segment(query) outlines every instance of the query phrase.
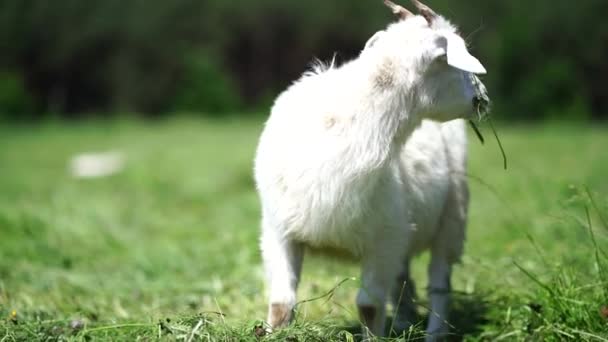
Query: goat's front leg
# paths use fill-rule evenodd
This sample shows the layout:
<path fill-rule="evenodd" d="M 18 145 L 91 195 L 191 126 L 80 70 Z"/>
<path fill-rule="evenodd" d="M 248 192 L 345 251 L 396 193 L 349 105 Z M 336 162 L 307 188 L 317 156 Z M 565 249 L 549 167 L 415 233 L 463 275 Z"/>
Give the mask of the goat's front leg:
<path fill-rule="evenodd" d="M 427 327 L 427 341 L 432 341 L 445 340 L 449 331 L 449 326 L 447 321 L 448 315 L 451 288 L 450 281 L 452 264 L 439 253 L 432 253 L 431 260 L 429 267 L 429 295 L 431 310 Z"/>
<path fill-rule="evenodd" d="M 265 229 L 263 233 L 261 242 L 263 258 L 267 279 L 267 287 L 269 290 L 269 305 L 267 321 L 273 329 L 285 326 L 292 320 L 294 307 L 296 303 L 296 292 L 301 270 L 303 258 L 303 249 L 302 245 L 298 243 L 281 236 L 275 229 Z"/>

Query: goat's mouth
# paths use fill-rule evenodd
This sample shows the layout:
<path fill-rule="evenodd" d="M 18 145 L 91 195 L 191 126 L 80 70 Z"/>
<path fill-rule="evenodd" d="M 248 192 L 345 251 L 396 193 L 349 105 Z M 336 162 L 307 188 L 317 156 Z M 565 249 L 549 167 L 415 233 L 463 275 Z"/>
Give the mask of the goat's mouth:
<path fill-rule="evenodd" d="M 475 94 L 472 101 L 473 109 L 477 115 L 477 120 L 480 121 L 486 117 L 490 113 L 491 102 L 487 92 L 486 88 L 482 82 L 475 75 L 471 75 L 471 79 Z"/>
<path fill-rule="evenodd" d="M 473 109 L 477 117 L 476 116 L 477 121 L 482 121 L 490 112 L 491 103 L 489 97 L 485 94 L 481 95 L 478 95 L 474 97 L 472 101 Z"/>
<path fill-rule="evenodd" d="M 474 113 L 469 121 L 470 124 L 482 144 L 485 142 L 483 136 L 475 123 L 475 113 L 477 122 L 481 122 L 483 119 L 487 118 L 490 111 L 490 106 L 491 102 L 486 89 L 483 83 L 476 76 L 471 74 L 470 76 L 475 94 L 472 100 L 472 105 Z"/>

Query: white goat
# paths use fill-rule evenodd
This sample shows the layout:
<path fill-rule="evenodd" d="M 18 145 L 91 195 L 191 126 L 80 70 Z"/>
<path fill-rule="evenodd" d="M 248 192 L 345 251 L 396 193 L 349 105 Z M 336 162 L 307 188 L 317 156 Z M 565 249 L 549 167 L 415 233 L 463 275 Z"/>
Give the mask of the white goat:
<path fill-rule="evenodd" d="M 346 252 L 362 262 L 361 289 L 356 297 L 361 321 L 374 335 L 384 335 L 385 303 L 391 292 L 398 326 L 403 328 L 412 323 L 414 287 L 409 278 L 409 259 L 423 250 L 430 249 L 432 256 L 429 268 L 431 312 L 427 329 L 431 340 L 446 333 L 451 269 L 462 253 L 468 204 L 467 182 L 464 177 L 466 166 L 466 134 L 463 120 L 442 124 L 422 120 L 430 119 L 442 122 L 458 118 L 470 118 L 475 109 L 485 111 L 489 101 L 482 83 L 473 74 L 486 72 L 480 62 L 467 51 L 465 43 L 450 23 L 426 6 L 413 0 L 421 15 L 417 17 L 403 7 L 384 1 L 402 19 L 371 38 L 358 58 L 341 66 L 318 67 L 305 75 L 277 98 L 260 139 L 255 162 L 255 176 L 262 207 L 262 228 L 261 245 L 269 292 L 268 322 L 273 329 L 288 324 L 292 317 L 305 246 Z"/>

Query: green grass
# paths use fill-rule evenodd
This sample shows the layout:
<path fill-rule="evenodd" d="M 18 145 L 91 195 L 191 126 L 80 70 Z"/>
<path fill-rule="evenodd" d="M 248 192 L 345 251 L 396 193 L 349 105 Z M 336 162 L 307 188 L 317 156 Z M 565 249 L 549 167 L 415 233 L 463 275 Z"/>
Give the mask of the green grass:
<path fill-rule="evenodd" d="M 45 340 L 188 340 L 258 340 L 255 331 L 266 311 L 258 243 L 259 206 L 251 177 L 252 157 L 262 122 L 256 119 L 215 121 L 176 119 L 166 122 L 118 121 L 0 128 L 0 341 Z M 453 277 L 455 293 L 451 322 L 455 340 L 608 340 L 608 319 L 599 312 L 608 302 L 608 153 L 608 127 L 549 123 L 544 125 L 498 127 L 509 158 L 509 171 L 502 170 L 502 157 L 492 138 L 482 147 L 471 132 L 470 180 L 472 197 L 466 252 Z M 261 339 L 271 341 L 348 340 L 358 333 L 354 300 L 359 276 L 358 266 L 315 257 L 306 258 L 299 299 L 316 298 L 330 291 L 332 295 L 300 305 L 294 326 Z M 67 172 L 68 161 L 76 152 L 122 150 L 129 160 L 125 172 L 98 180 L 75 180 Z M 420 298 L 420 315 L 425 319 L 425 254 L 413 265 Z M 421 335 L 406 331 L 400 340 Z"/>

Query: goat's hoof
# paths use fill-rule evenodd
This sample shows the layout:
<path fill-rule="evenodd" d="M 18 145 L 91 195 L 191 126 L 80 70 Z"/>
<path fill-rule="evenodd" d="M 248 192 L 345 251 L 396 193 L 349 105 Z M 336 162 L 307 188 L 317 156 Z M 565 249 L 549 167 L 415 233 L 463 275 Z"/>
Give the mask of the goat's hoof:
<path fill-rule="evenodd" d="M 292 318 L 293 314 L 293 309 L 289 305 L 282 303 L 274 303 L 270 305 L 269 317 L 268 321 L 270 325 L 271 329 L 281 328 L 287 326 L 290 322 Z"/>
<path fill-rule="evenodd" d="M 427 335 L 425 339 L 426 342 L 436 342 L 447 341 L 448 339 L 448 331 L 443 331 L 437 332 L 439 331 L 436 331 L 432 332 L 427 332 Z"/>
<path fill-rule="evenodd" d="M 389 334 L 401 335 L 404 332 L 406 332 L 413 328 L 416 325 L 408 321 L 402 320 L 404 321 L 398 320 L 400 321 L 396 321 L 392 324 L 391 331 L 390 330 Z"/>

